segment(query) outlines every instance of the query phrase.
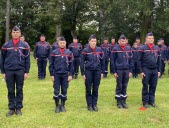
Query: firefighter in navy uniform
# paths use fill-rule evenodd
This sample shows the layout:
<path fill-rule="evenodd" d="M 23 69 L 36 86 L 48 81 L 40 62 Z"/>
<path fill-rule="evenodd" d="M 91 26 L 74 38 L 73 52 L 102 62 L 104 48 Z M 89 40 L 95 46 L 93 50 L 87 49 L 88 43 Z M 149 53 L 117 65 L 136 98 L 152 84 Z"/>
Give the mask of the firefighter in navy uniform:
<path fill-rule="evenodd" d="M 110 46 L 110 55 L 111 53 L 111 52 L 113 49 L 117 44 L 116 42 L 115 44 L 115 38 L 113 36 L 111 39 L 111 43 L 109 44 Z M 111 72 L 111 60 L 110 62 L 110 74 Z"/>
<path fill-rule="evenodd" d="M 20 41 L 24 42 L 27 46 L 28 44 L 28 47 L 30 47 L 28 43 L 28 42 L 25 41 L 25 36 L 23 35 L 20 36 Z"/>
<path fill-rule="evenodd" d="M 113 36 L 111 39 L 111 43 L 109 44 L 110 48 L 110 53 L 111 51 L 117 44 L 115 41 L 115 38 Z"/>
<path fill-rule="evenodd" d="M 47 62 L 49 58 L 51 50 L 50 48 L 50 44 L 49 43 L 45 41 L 45 36 L 42 34 L 40 37 L 40 41 L 36 43 L 34 51 L 34 58 L 36 59 L 38 67 L 38 76 L 39 80 L 45 79 L 46 75 L 46 70 Z"/>
<path fill-rule="evenodd" d="M 107 78 L 108 70 L 108 66 L 110 57 L 110 53 L 111 49 L 110 44 L 109 45 L 108 41 L 109 43 L 108 38 L 104 38 L 103 41 L 103 42 L 100 46 L 101 49 L 103 50 L 105 59 L 105 69 L 104 78 Z"/>
<path fill-rule="evenodd" d="M 142 102 L 144 107 L 147 108 L 148 108 L 150 104 L 153 107 L 157 107 L 155 103 L 155 95 L 158 78 L 160 77 L 161 61 L 160 52 L 158 46 L 154 45 L 154 37 L 152 33 L 149 33 L 146 35 L 145 44 L 144 46 L 140 48 L 139 63 L 140 77 L 141 75 L 143 87 L 142 88 Z"/>
<path fill-rule="evenodd" d="M 60 37 L 58 42 L 59 48 L 57 49 L 52 51 L 50 55 L 49 64 L 49 70 L 51 78 L 54 83 L 54 95 L 53 97 L 55 101 L 56 107 L 55 113 L 64 112 L 66 111 L 65 106 L 65 102 L 67 99 L 67 95 L 68 81 L 69 83 L 72 79 L 73 71 L 73 53 L 68 49 L 66 49 L 66 41 L 64 37 Z M 59 102 L 61 98 L 61 106 Z M 61 87 L 61 92 L 60 90 Z"/>
<path fill-rule="evenodd" d="M 135 42 L 137 43 L 137 47 L 139 48 L 143 46 L 144 45 L 140 43 L 140 39 L 141 38 L 137 37 Z"/>
<path fill-rule="evenodd" d="M 133 73 L 133 78 L 137 78 L 139 73 L 138 61 L 139 55 L 139 50 L 138 52 L 139 49 L 138 44 L 136 41 L 133 45 L 133 47 L 131 48 L 133 56 L 132 60 L 133 58 L 133 68 L 132 75 Z"/>
<path fill-rule="evenodd" d="M 78 43 L 78 41 L 77 37 L 74 37 L 73 39 L 73 43 L 70 44 L 68 48 L 69 48 L 69 50 L 73 53 L 74 59 L 73 65 L 74 69 L 73 78 L 75 78 L 75 80 L 78 76 L 79 69 L 80 63 L 80 56 L 82 51 L 82 47 L 81 43 Z"/>
<path fill-rule="evenodd" d="M 118 42 L 120 43 L 116 45 L 111 52 L 110 58 L 111 64 L 111 74 L 114 74 L 114 76 L 116 79 L 116 84 L 117 82 L 116 89 L 116 93 L 115 98 L 117 101 L 117 107 L 120 108 L 128 108 L 128 105 L 126 104 L 127 94 L 128 93 L 126 93 L 129 80 L 129 79 L 132 75 L 133 62 L 132 61 L 132 52 L 130 48 L 125 45 L 127 44 L 126 37 L 123 35 L 121 35 Z"/>
<path fill-rule="evenodd" d="M 19 28 L 20 27 L 15 26 L 12 30 L 12 40 L 11 40 L 7 42 L 2 46 L 1 57 L 1 63 L 2 69 L 1 69 L 3 76 L 6 81 L 8 92 L 8 106 L 10 111 L 8 112 L 6 116 L 12 116 L 15 112 L 16 114 L 17 115 L 22 115 L 21 109 L 23 108 L 23 89 L 24 79 L 26 79 L 29 72 L 30 66 L 30 50 L 28 46 L 23 42 L 19 40 L 20 36 L 21 36 L 21 32 Z M 16 93 L 15 91 L 16 89 Z"/>
<path fill-rule="evenodd" d="M 55 43 L 52 44 L 52 51 L 58 48 L 59 48 L 58 43 L 60 36 L 58 36 Z"/>
<path fill-rule="evenodd" d="M 162 38 L 158 40 L 157 44 L 160 50 L 161 58 L 161 76 L 160 77 L 164 74 L 165 70 L 165 63 L 167 60 L 167 47 L 164 43 L 164 39 Z"/>
<path fill-rule="evenodd" d="M 100 81 L 103 76 L 105 68 L 104 66 L 105 64 L 104 54 L 103 50 L 99 47 L 96 46 L 97 42 L 96 36 L 95 35 L 91 35 L 89 38 L 89 46 L 85 48 L 82 52 L 81 57 L 81 73 L 85 82 L 86 92 L 86 97 L 87 107 L 89 111 L 98 111 L 97 105 L 98 97 L 98 91 L 100 83 Z"/>
<path fill-rule="evenodd" d="M 161 38 L 159 41 L 158 39 L 157 46 L 159 47 L 161 58 L 161 71 L 160 69 L 161 73 L 161 77 L 160 75 L 161 78 L 163 74 L 164 74 L 165 70 L 165 62 L 167 59 L 167 47 L 162 43 L 163 41 Z"/>

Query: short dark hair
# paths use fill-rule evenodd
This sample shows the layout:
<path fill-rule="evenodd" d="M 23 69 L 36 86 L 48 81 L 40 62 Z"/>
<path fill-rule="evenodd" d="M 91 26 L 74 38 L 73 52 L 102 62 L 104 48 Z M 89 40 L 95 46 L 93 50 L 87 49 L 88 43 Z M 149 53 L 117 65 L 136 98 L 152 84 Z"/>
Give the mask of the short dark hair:
<path fill-rule="evenodd" d="M 73 37 L 73 39 L 77 39 L 78 41 L 78 38 L 77 37 Z"/>
<path fill-rule="evenodd" d="M 89 41 L 92 39 L 96 39 L 96 35 L 95 34 L 92 34 L 91 36 L 90 34 Z"/>
<path fill-rule="evenodd" d="M 111 37 L 111 39 L 115 39 L 115 37 Z"/>
<path fill-rule="evenodd" d="M 44 33 L 43 35 L 42 33 L 40 37 L 45 37 Z"/>

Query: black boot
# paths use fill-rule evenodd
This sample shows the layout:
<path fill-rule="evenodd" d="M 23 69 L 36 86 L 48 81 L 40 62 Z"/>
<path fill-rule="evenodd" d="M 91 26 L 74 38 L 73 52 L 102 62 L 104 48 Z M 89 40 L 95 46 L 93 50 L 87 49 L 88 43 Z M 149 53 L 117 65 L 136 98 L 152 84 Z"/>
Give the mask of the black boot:
<path fill-rule="evenodd" d="M 150 106 L 157 108 L 157 105 L 153 102 L 154 103 L 149 103 Z"/>
<path fill-rule="evenodd" d="M 76 73 L 74 79 L 77 79 L 78 77 L 78 75 Z"/>
<path fill-rule="evenodd" d="M 60 108 L 59 99 L 55 99 L 56 109 L 55 108 L 55 113 L 59 113 L 60 112 Z"/>
<path fill-rule="evenodd" d="M 15 110 L 10 110 L 6 115 L 7 117 L 12 116 L 15 112 Z"/>
<path fill-rule="evenodd" d="M 143 107 L 145 108 L 149 108 L 149 104 L 147 103 L 143 103 Z"/>
<path fill-rule="evenodd" d="M 123 108 L 123 107 L 120 100 L 117 100 L 117 107 L 119 108 Z"/>
<path fill-rule="evenodd" d="M 128 105 L 127 105 L 125 100 L 122 100 L 121 103 L 123 107 L 123 108 L 128 109 Z"/>
<path fill-rule="evenodd" d="M 104 74 L 103 77 L 106 78 L 107 78 L 107 74 Z"/>
<path fill-rule="evenodd" d="M 87 108 L 89 112 L 90 110 L 92 113 L 93 109 L 92 106 L 88 106 Z"/>
<path fill-rule="evenodd" d="M 93 110 L 97 112 L 98 110 L 97 105 L 93 105 Z"/>
<path fill-rule="evenodd" d="M 65 105 L 65 101 L 67 101 L 62 99 L 61 102 L 61 107 L 60 105 L 61 112 L 66 112 Z"/>
<path fill-rule="evenodd" d="M 16 111 L 16 115 L 21 116 L 22 114 L 21 109 L 17 109 Z"/>

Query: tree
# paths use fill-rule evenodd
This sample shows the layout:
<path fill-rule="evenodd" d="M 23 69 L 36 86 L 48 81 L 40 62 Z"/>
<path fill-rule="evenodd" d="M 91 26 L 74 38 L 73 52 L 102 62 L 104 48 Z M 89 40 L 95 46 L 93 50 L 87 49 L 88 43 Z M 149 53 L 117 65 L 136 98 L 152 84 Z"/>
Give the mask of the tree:
<path fill-rule="evenodd" d="M 9 34 L 10 20 L 10 0 L 7 0 L 6 3 L 6 36 L 5 41 L 8 41 L 9 39 Z"/>

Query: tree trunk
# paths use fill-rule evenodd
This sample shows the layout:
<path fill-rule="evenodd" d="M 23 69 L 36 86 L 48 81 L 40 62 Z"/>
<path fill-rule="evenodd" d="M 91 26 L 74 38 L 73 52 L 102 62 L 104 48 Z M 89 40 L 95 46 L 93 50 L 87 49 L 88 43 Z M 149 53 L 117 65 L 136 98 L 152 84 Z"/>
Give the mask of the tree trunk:
<path fill-rule="evenodd" d="M 145 38 L 148 31 L 148 18 L 149 20 L 148 16 L 144 15 L 143 18 L 143 22 L 141 28 L 141 43 L 144 44 L 145 42 Z"/>
<path fill-rule="evenodd" d="M 61 30 L 61 29 L 60 25 L 56 25 L 56 37 L 60 36 Z"/>
<path fill-rule="evenodd" d="M 9 39 L 9 34 L 10 20 L 10 0 L 7 0 L 6 7 L 6 36 L 5 41 L 7 42 Z"/>

